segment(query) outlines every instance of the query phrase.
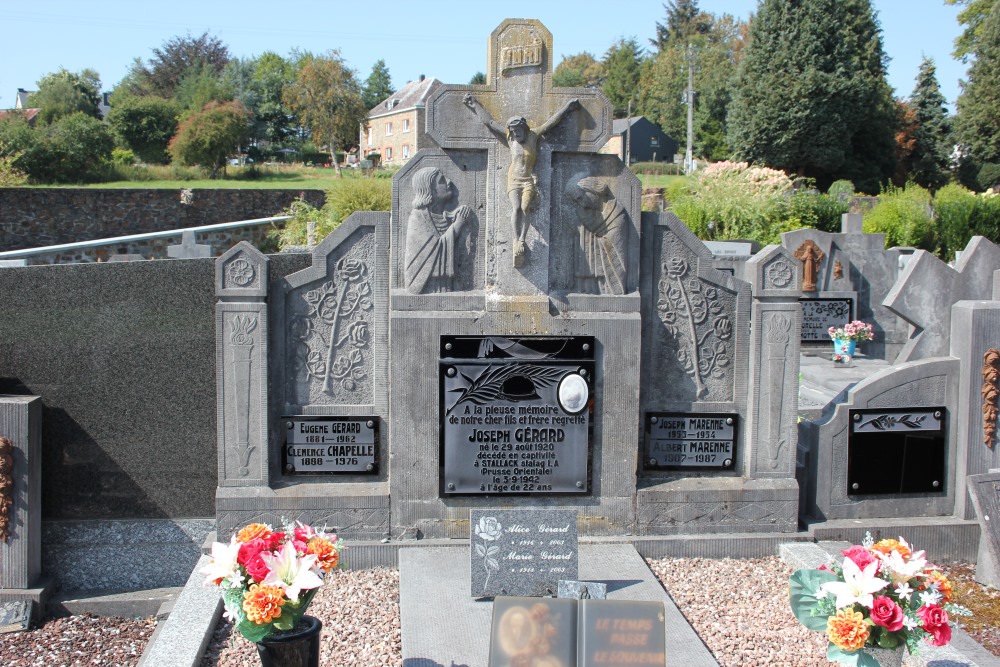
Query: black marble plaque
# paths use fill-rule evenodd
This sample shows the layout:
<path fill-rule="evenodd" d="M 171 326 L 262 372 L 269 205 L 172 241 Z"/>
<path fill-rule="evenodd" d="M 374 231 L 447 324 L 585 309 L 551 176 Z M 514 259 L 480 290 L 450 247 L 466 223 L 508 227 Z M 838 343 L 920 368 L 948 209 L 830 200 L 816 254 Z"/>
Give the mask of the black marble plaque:
<path fill-rule="evenodd" d="M 940 494 L 945 492 L 946 468 L 945 407 L 916 407 L 918 408 L 863 409 L 849 410 L 850 430 L 848 437 L 848 495 L 922 494 Z"/>
<path fill-rule="evenodd" d="M 518 665 L 537 667 L 574 667 L 577 663 L 577 601 L 568 599 L 521 597 L 499 597 L 494 601 L 493 608 L 489 660 L 488 667 L 514 667 Z"/>
<path fill-rule="evenodd" d="M 532 509 L 504 510 L 470 510 L 471 597 L 492 597 L 500 595 L 544 596 L 557 594 L 559 580 L 576 580 L 578 571 L 578 537 L 575 510 Z"/>
<path fill-rule="evenodd" d="M 734 466 L 738 428 L 738 415 L 734 413 L 647 413 L 645 421 L 645 462 L 648 469 L 710 468 L 729 469 Z"/>
<path fill-rule="evenodd" d="M 802 306 L 801 342 L 830 342 L 829 327 L 841 327 L 854 320 L 854 300 L 850 298 L 801 298 L 800 302 Z"/>
<path fill-rule="evenodd" d="M 379 420 L 376 416 L 357 417 L 310 416 L 287 416 L 282 418 L 285 424 L 285 443 L 283 449 L 283 464 L 286 475 L 361 473 L 374 474 L 378 472 Z"/>
<path fill-rule="evenodd" d="M 666 664 L 665 629 L 664 605 L 660 602 L 647 602 L 616 600 L 580 600 L 579 613 L 578 666 L 591 667 L 614 665 L 634 665 L 650 667 L 662 667 Z"/>
<path fill-rule="evenodd" d="M 594 337 L 441 337 L 440 385 L 441 495 L 472 494 L 587 494 L 590 489 L 590 451 L 594 377 Z"/>

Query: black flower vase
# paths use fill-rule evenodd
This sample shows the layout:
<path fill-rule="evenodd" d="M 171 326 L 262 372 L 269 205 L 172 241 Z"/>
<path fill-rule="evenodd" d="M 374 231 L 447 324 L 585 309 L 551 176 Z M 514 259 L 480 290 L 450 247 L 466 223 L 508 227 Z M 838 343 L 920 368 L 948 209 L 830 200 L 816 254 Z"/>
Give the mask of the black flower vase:
<path fill-rule="evenodd" d="M 318 619 L 305 614 L 293 630 L 270 635 L 255 644 L 263 667 L 319 667 L 320 639 L 322 622 Z"/>

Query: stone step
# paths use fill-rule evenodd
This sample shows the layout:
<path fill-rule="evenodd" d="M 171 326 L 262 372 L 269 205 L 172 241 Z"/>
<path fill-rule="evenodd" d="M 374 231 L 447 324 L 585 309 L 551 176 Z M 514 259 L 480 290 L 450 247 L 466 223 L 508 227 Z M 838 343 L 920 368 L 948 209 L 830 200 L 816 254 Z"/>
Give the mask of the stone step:
<path fill-rule="evenodd" d="M 47 601 L 47 612 L 52 615 L 77 615 L 87 613 L 99 616 L 138 617 L 148 617 L 165 615 L 183 587 L 168 587 L 145 590 L 131 591 L 100 591 L 62 592 Z"/>

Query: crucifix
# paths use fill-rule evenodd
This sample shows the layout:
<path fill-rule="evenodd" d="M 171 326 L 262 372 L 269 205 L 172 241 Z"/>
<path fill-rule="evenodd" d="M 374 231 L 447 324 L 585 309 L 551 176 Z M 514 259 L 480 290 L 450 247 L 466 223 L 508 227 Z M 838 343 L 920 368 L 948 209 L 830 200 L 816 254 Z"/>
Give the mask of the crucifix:
<path fill-rule="evenodd" d="M 487 84 L 443 86 L 427 101 L 427 133 L 443 149 L 487 150 L 489 181 L 487 193 L 487 282 L 499 291 L 514 294 L 546 292 L 549 267 L 548 250 L 554 192 L 562 192 L 565 183 L 553 183 L 553 155 L 595 153 L 610 138 L 612 111 L 607 99 L 596 90 L 580 88 L 556 88 L 552 86 L 552 34 L 535 19 L 507 19 L 492 33 L 489 46 Z M 512 256 L 503 262 L 496 261 L 506 252 Z"/>

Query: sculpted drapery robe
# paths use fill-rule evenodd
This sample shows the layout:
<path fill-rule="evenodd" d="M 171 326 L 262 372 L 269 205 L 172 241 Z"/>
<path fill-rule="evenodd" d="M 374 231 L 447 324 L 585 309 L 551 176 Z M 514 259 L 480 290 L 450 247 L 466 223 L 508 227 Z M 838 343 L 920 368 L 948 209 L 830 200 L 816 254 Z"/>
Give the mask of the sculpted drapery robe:
<path fill-rule="evenodd" d="M 624 207 L 615 200 L 611 200 L 600 213 L 594 210 L 594 215 L 580 227 L 580 245 L 577 260 L 577 287 L 581 292 L 620 295 L 625 294 L 627 264 L 628 236 L 629 221 L 628 214 Z"/>
<path fill-rule="evenodd" d="M 454 291 L 461 288 L 458 274 L 464 259 L 470 252 L 470 237 L 463 227 L 454 224 L 454 211 L 435 214 L 426 209 L 413 209 L 408 220 L 406 239 L 404 276 L 408 290 L 413 293 L 434 293 Z"/>

